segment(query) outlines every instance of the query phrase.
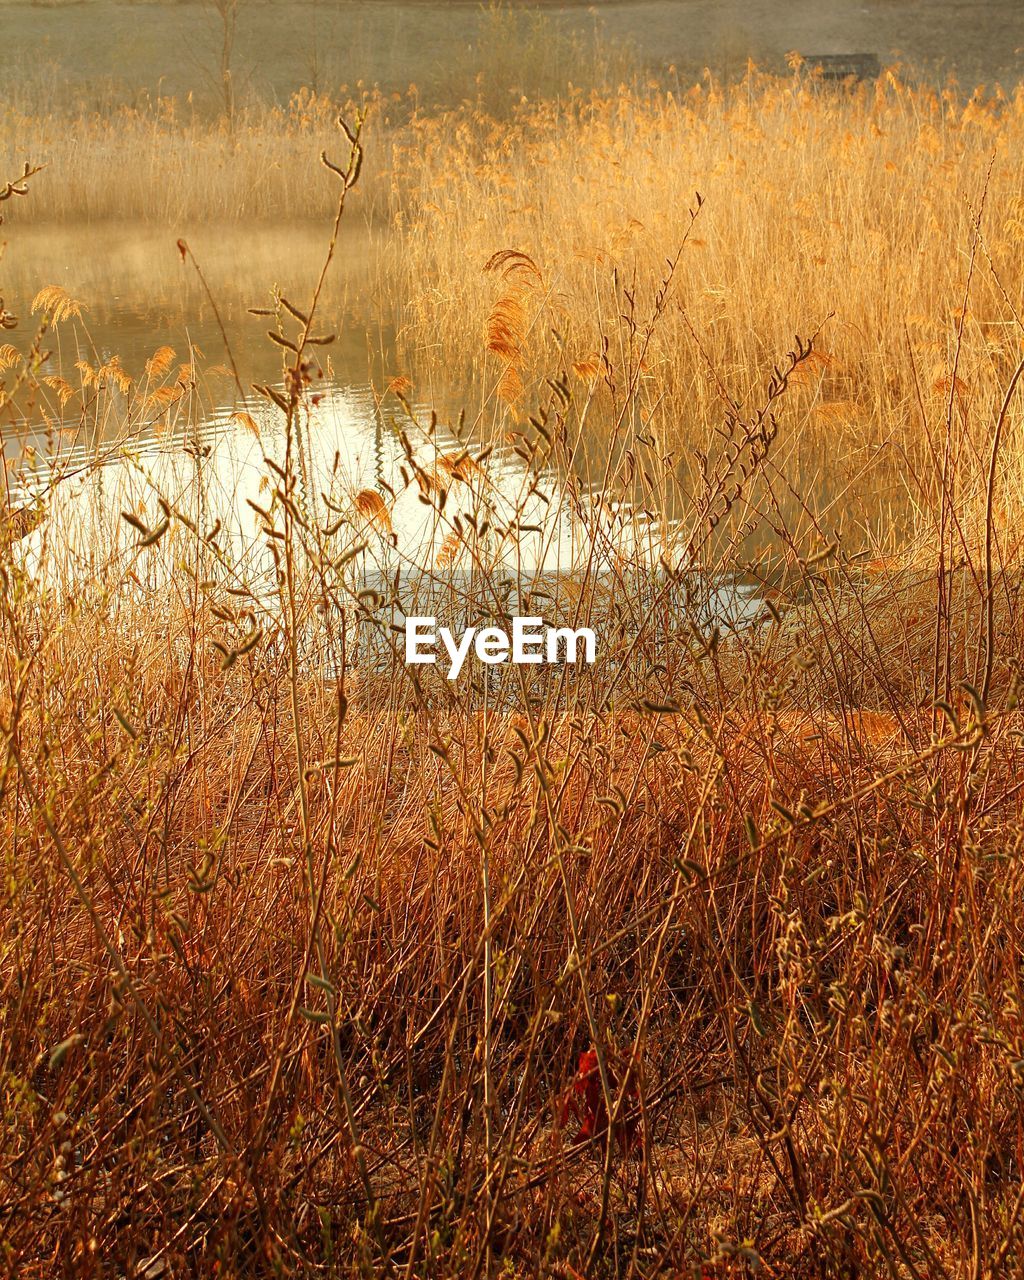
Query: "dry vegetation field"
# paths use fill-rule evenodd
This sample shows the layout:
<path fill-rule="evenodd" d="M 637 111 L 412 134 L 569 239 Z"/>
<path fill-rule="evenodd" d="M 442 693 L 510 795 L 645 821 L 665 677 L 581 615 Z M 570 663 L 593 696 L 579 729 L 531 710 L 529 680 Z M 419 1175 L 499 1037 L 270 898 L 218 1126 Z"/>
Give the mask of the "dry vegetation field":
<path fill-rule="evenodd" d="M 32 219 L 324 218 L 325 254 L 333 217 L 369 218 L 380 249 L 379 288 L 406 318 L 392 381 L 379 392 L 409 441 L 406 481 L 445 535 L 436 570 L 458 561 L 491 598 L 496 545 L 516 542 L 515 519 L 493 528 L 488 449 L 512 449 L 532 485 L 549 485 L 613 567 L 574 578 L 577 606 L 608 620 L 595 670 L 503 708 L 468 678 L 448 690 L 394 659 L 375 671 L 351 656 L 359 626 L 388 633 L 386 601 L 354 591 L 352 557 L 390 545 L 394 490 L 322 493 L 304 465 L 331 318 L 310 298 L 281 300 L 266 321 L 283 353 L 282 380 L 263 392 L 268 452 L 259 499 L 263 561 L 238 553 L 210 518 L 198 424 L 205 371 L 170 354 L 157 333 L 145 372 L 90 359 L 51 373 L 41 354 L 79 322 L 66 294 L 5 301 L 0 414 L 11 486 L 25 467 L 10 420 L 27 410 L 49 421 L 55 475 L 38 507 L 12 499 L 0 541 L 0 894 L 0 1259 L 17 1276 L 599 1276 L 992 1278 L 1024 1274 L 1024 1059 L 1021 657 L 1021 401 L 1024 94 L 963 97 L 899 79 L 839 89 L 751 73 L 741 85 L 642 86 L 523 104 L 500 122 L 475 102 L 441 115 L 374 98 L 357 143 L 337 131 L 338 104 L 312 95 L 215 123 L 184 117 L 173 104 L 64 121 L 6 109 L 3 177 L 48 164 L 0 203 L 10 240 Z M 70 563 L 75 508 L 60 501 L 65 441 L 152 433 L 172 412 L 195 481 L 128 509 L 109 493 L 112 534 Z M 465 369 L 479 405 L 429 466 L 420 450 L 433 425 L 412 405 L 403 364 Z M 714 583 L 741 572 L 762 591 L 757 625 L 718 626 L 701 604 Z M 627 537 L 647 510 L 655 544 Z"/>

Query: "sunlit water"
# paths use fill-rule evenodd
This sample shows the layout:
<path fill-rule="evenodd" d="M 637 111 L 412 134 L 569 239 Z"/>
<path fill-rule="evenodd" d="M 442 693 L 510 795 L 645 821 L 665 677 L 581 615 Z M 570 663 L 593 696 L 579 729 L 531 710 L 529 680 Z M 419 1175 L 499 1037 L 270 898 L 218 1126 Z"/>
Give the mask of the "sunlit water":
<path fill-rule="evenodd" d="M 40 504 L 45 518 L 18 546 L 17 558 L 31 574 L 68 593 L 113 579 L 172 589 L 181 559 L 161 544 L 194 536 L 208 575 L 228 589 L 241 584 L 269 618 L 279 613 L 284 512 L 274 497 L 284 471 L 295 476 L 294 500 L 301 517 L 292 531 L 302 567 L 345 564 L 343 596 L 394 628 L 410 614 L 436 615 L 451 625 L 468 625 L 482 616 L 533 615 L 579 622 L 584 594 L 590 622 L 595 602 L 608 617 L 626 595 L 634 627 L 650 623 L 643 604 L 675 604 L 675 623 L 746 626 L 761 612 L 757 596 L 742 583 L 704 580 L 691 573 L 669 582 L 665 569 L 681 566 L 682 538 L 672 524 L 606 501 L 551 473 L 535 473 L 510 447 L 468 448 L 450 431 L 415 413 L 399 426 L 366 390 L 329 389 L 299 418 L 289 444 L 280 414 L 252 400 L 240 421 L 239 411 L 219 410 L 194 431 L 91 446 L 77 445 L 24 473 L 14 499 L 26 509 Z"/>

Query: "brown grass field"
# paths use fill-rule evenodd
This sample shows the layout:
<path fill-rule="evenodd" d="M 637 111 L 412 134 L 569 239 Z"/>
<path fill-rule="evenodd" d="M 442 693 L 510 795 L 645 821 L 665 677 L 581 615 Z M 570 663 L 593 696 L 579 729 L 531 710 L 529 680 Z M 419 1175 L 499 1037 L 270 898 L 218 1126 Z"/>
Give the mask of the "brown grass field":
<path fill-rule="evenodd" d="M 499 123 L 477 103 L 432 116 L 374 98 L 361 136 L 337 131 L 339 104 L 311 96 L 222 122 L 184 121 L 169 107 L 83 117 L 75 129 L 12 109 L 3 134 L 8 240 L 26 219 L 324 219 L 325 269 L 335 256 L 337 219 L 369 217 L 379 250 L 379 289 L 405 317 L 393 379 L 379 394 L 408 442 L 406 484 L 445 536 L 436 569 L 459 559 L 496 611 L 495 551 L 523 533 L 494 500 L 489 450 L 513 450 L 532 488 L 550 485 L 612 566 L 573 578 L 574 608 L 603 621 L 599 663 L 494 707 L 471 676 L 449 687 L 392 657 L 374 669 L 356 651 L 367 628 L 389 645 L 387 601 L 353 587 L 353 554 L 390 543 L 395 490 L 321 493 L 305 464 L 329 319 L 316 296 L 270 307 L 283 372 L 261 399 L 283 449 L 262 466 L 259 557 L 239 552 L 212 520 L 200 425 L 209 370 L 173 357 L 156 333 L 146 371 L 86 360 L 53 372 L 44 355 L 82 316 L 59 288 L 2 304 L 0 411 L 10 496 L 0 538 L 0 892 L 0 1260 L 11 1276 L 777 1277 L 995 1280 L 1024 1274 L 1024 1053 L 1022 809 L 1021 422 L 1024 97 L 934 91 L 888 73 L 876 84 L 827 89 L 800 71 L 678 93 L 647 85 L 524 104 Z M 103 480 L 95 537 L 65 493 L 76 440 L 128 443 L 169 423 L 192 482 L 121 493 Z M 464 368 L 470 411 L 428 467 L 417 442 L 433 432 L 403 374 Z M 716 624 L 703 605 L 714 584 L 740 575 L 760 592 L 756 625 Z M 48 425 L 49 456 L 24 457 L 13 424 L 27 413 Z M 49 475 L 38 503 L 17 497 L 27 467 Z"/>

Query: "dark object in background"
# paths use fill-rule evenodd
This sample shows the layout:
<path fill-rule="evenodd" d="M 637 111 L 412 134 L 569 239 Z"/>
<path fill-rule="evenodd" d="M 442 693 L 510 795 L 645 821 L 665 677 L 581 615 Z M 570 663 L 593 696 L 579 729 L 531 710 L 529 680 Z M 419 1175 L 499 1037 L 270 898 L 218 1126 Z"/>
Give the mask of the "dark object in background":
<path fill-rule="evenodd" d="M 851 77 L 859 81 L 875 79 L 879 76 L 881 68 L 878 56 L 873 53 L 850 53 L 852 54 L 803 55 L 805 68 L 810 71 L 820 70 L 820 78 L 827 82 L 839 82 Z"/>

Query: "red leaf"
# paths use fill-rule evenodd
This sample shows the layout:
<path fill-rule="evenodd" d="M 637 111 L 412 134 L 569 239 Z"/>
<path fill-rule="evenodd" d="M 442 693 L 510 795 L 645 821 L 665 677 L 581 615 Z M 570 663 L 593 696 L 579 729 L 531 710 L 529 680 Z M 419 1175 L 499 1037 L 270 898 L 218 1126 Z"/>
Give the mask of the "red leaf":
<path fill-rule="evenodd" d="M 592 1047 L 580 1055 L 576 1074 L 564 1094 L 560 1111 L 560 1123 L 564 1127 L 571 1115 L 579 1122 L 578 1139 L 583 1140 L 598 1138 L 604 1142 L 608 1141 L 608 1115 L 601 1083 L 598 1055 Z M 615 1125 L 615 1137 L 622 1152 L 628 1152 L 635 1147 L 639 1134 L 637 1119 L 632 1117 L 626 1120 L 619 1119 Z M 609 1088 L 614 1093 L 618 1088 L 618 1079 L 611 1063 L 607 1067 Z M 630 1086 L 625 1104 L 626 1110 L 632 1110 L 636 1096 L 634 1087 Z"/>

